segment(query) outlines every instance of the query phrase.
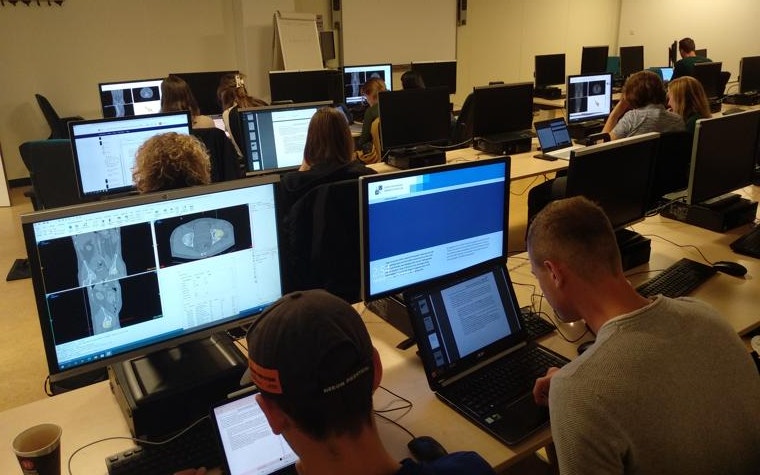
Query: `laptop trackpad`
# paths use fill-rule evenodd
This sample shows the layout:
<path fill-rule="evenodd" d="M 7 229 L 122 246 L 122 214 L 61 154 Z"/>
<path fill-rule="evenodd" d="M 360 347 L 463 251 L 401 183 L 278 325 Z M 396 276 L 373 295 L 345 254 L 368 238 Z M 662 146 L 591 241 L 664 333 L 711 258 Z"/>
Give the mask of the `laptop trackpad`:
<path fill-rule="evenodd" d="M 492 430 L 499 433 L 505 440 L 507 444 L 515 444 L 545 425 L 549 422 L 549 412 L 547 407 L 543 406 L 538 406 L 535 402 L 531 393 L 528 393 L 518 400 L 503 409 L 497 420 L 491 421 Z"/>

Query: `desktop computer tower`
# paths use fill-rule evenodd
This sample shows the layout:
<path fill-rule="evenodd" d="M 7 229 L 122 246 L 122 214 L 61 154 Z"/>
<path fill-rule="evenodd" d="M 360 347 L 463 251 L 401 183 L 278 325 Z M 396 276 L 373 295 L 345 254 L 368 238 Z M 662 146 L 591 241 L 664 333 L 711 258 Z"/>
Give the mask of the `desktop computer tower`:
<path fill-rule="evenodd" d="M 571 124 L 568 124 L 568 130 L 572 139 L 577 140 L 582 140 L 589 136 L 593 134 L 599 133 L 603 130 L 604 123 L 600 121 L 591 121 L 587 122 Z"/>
<path fill-rule="evenodd" d="M 439 149 L 435 149 L 431 147 L 421 147 L 416 150 L 393 150 L 388 153 L 387 163 L 392 166 L 401 169 L 411 169 L 436 165 L 442 165 L 446 163 L 446 155 L 444 151 Z"/>
<path fill-rule="evenodd" d="M 754 221 L 757 212 L 758 202 L 742 198 L 727 205 L 713 208 L 708 206 L 698 205 L 690 205 L 680 202 L 674 202 L 662 209 L 660 214 L 665 217 L 717 232 L 723 232 Z"/>
<path fill-rule="evenodd" d="M 532 141 L 532 137 L 523 137 L 507 140 L 493 140 L 486 137 L 475 138 L 474 141 L 473 148 L 483 152 L 495 155 L 509 155 L 528 152 L 531 152 Z"/>

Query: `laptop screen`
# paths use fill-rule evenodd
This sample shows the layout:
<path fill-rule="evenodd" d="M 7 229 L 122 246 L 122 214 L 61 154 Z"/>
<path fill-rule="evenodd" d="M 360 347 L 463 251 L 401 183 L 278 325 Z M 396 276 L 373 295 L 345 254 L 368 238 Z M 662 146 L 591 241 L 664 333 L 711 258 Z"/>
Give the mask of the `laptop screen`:
<path fill-rule="evenodd" d="M 519 309 L 509 276 L 503 264 L 496 264 L 487 269 L 474 270 L 422 289 L 404 294 L 410 311 L 421 358 L 426 366 L 429 378 L 439 381 L 503 350 L 524 341 L 518 317 Z"/>
<path fill-rule="evenodd" d="M 271 106 L 246 109 L 239 109 L 239 115 L 243 139 L 243 153 L 246 158 L 247 172 L 257 172 L 292 167 L 297 167 L 302 163 L 304 150 L 309 124 L 312 117 L 319 108 L 331 105 L 329 101 Z"/>
<path fill-rule="evenodd" d="M 85 197 L 128 192 L 134 190 L 132 174 L 137 150 L 146 140 L 155 135 L 171 132 L 190 134 L 190 117 L 188 112 L 169 113 L 73 122 L 69 122 L 69 127 L 76 173 L 80 196 Z"/>
<path fill-rule="evenodd" d="M 599 74 L 567 76 L 567 123 L 573 123 L 606 118 L 610 113 L 612 105 L 612 74 Z"/>
<path fill-rule="evenodd" d="M 297 457 L 282 435 L 274 435 L 263 412 L 255 398 L 255 393 L 248 393 L 243 396 L 225 401 L 212 408 L 212 418 L 226 465 L 228 475 L 267 475 L 277 473 L 295 473 L 295 464 Z"/>
<path fill-rule="evenodd" d="M 546 153 L 573 145 L 564 118 L 557 118 L 549 120 L 536 122 L 535 127 L 536 132 L 542 152 Z"/>

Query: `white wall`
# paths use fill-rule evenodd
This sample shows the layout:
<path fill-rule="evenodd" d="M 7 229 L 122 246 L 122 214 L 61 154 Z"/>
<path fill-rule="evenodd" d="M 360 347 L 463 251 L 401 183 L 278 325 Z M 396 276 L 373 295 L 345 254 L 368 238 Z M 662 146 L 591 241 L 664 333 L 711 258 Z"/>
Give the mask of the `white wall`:
<path fill-rule="evenodd" d="M 723 62 L 723 70 L 732 71 L 731 81 L 737 81 L 740 57 L 760 55 L 760 36 L 757 23 L 760 18 L 760 3 L 756 0 L 691 0 L 687 4 L 681 0 L 622 0 L 622 11 L 619 36 L 620 45 L 645 45 L 645 67 L 654 66 L 663 66 L 667 64 L 667 47 L 674 41 L 688 36 L 694 39 L 698 48 L 707 48 L 710 59 Z"/>

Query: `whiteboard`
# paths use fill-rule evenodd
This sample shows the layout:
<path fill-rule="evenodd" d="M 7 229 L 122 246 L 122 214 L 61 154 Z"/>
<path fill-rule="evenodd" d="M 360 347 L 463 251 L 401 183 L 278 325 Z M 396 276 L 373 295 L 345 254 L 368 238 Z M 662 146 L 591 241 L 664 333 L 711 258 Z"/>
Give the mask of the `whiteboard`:
<path fill-rule="evenodd" d="M 457 8 L 457 0 L 384 0 L 377 2 L 368 2 L 364 0 L 342 0 L 341 16 L 342 20 L 341 39 L 344 65 L 377 64 L 383 63 L 400 64 L 408 64 L 415 61 L 456 60 Z"/>
<path fill-rule="evenodd" d="M 276 12 L 274 17 L 275 21 L 275 56 L 274 61 L 278 62 L 277 53 L 281 52 L 283 65 L 285 70 L 322 69 L 323 65 L 318 33 L 316 25 L 316 18 L 314 14 Z"/>

